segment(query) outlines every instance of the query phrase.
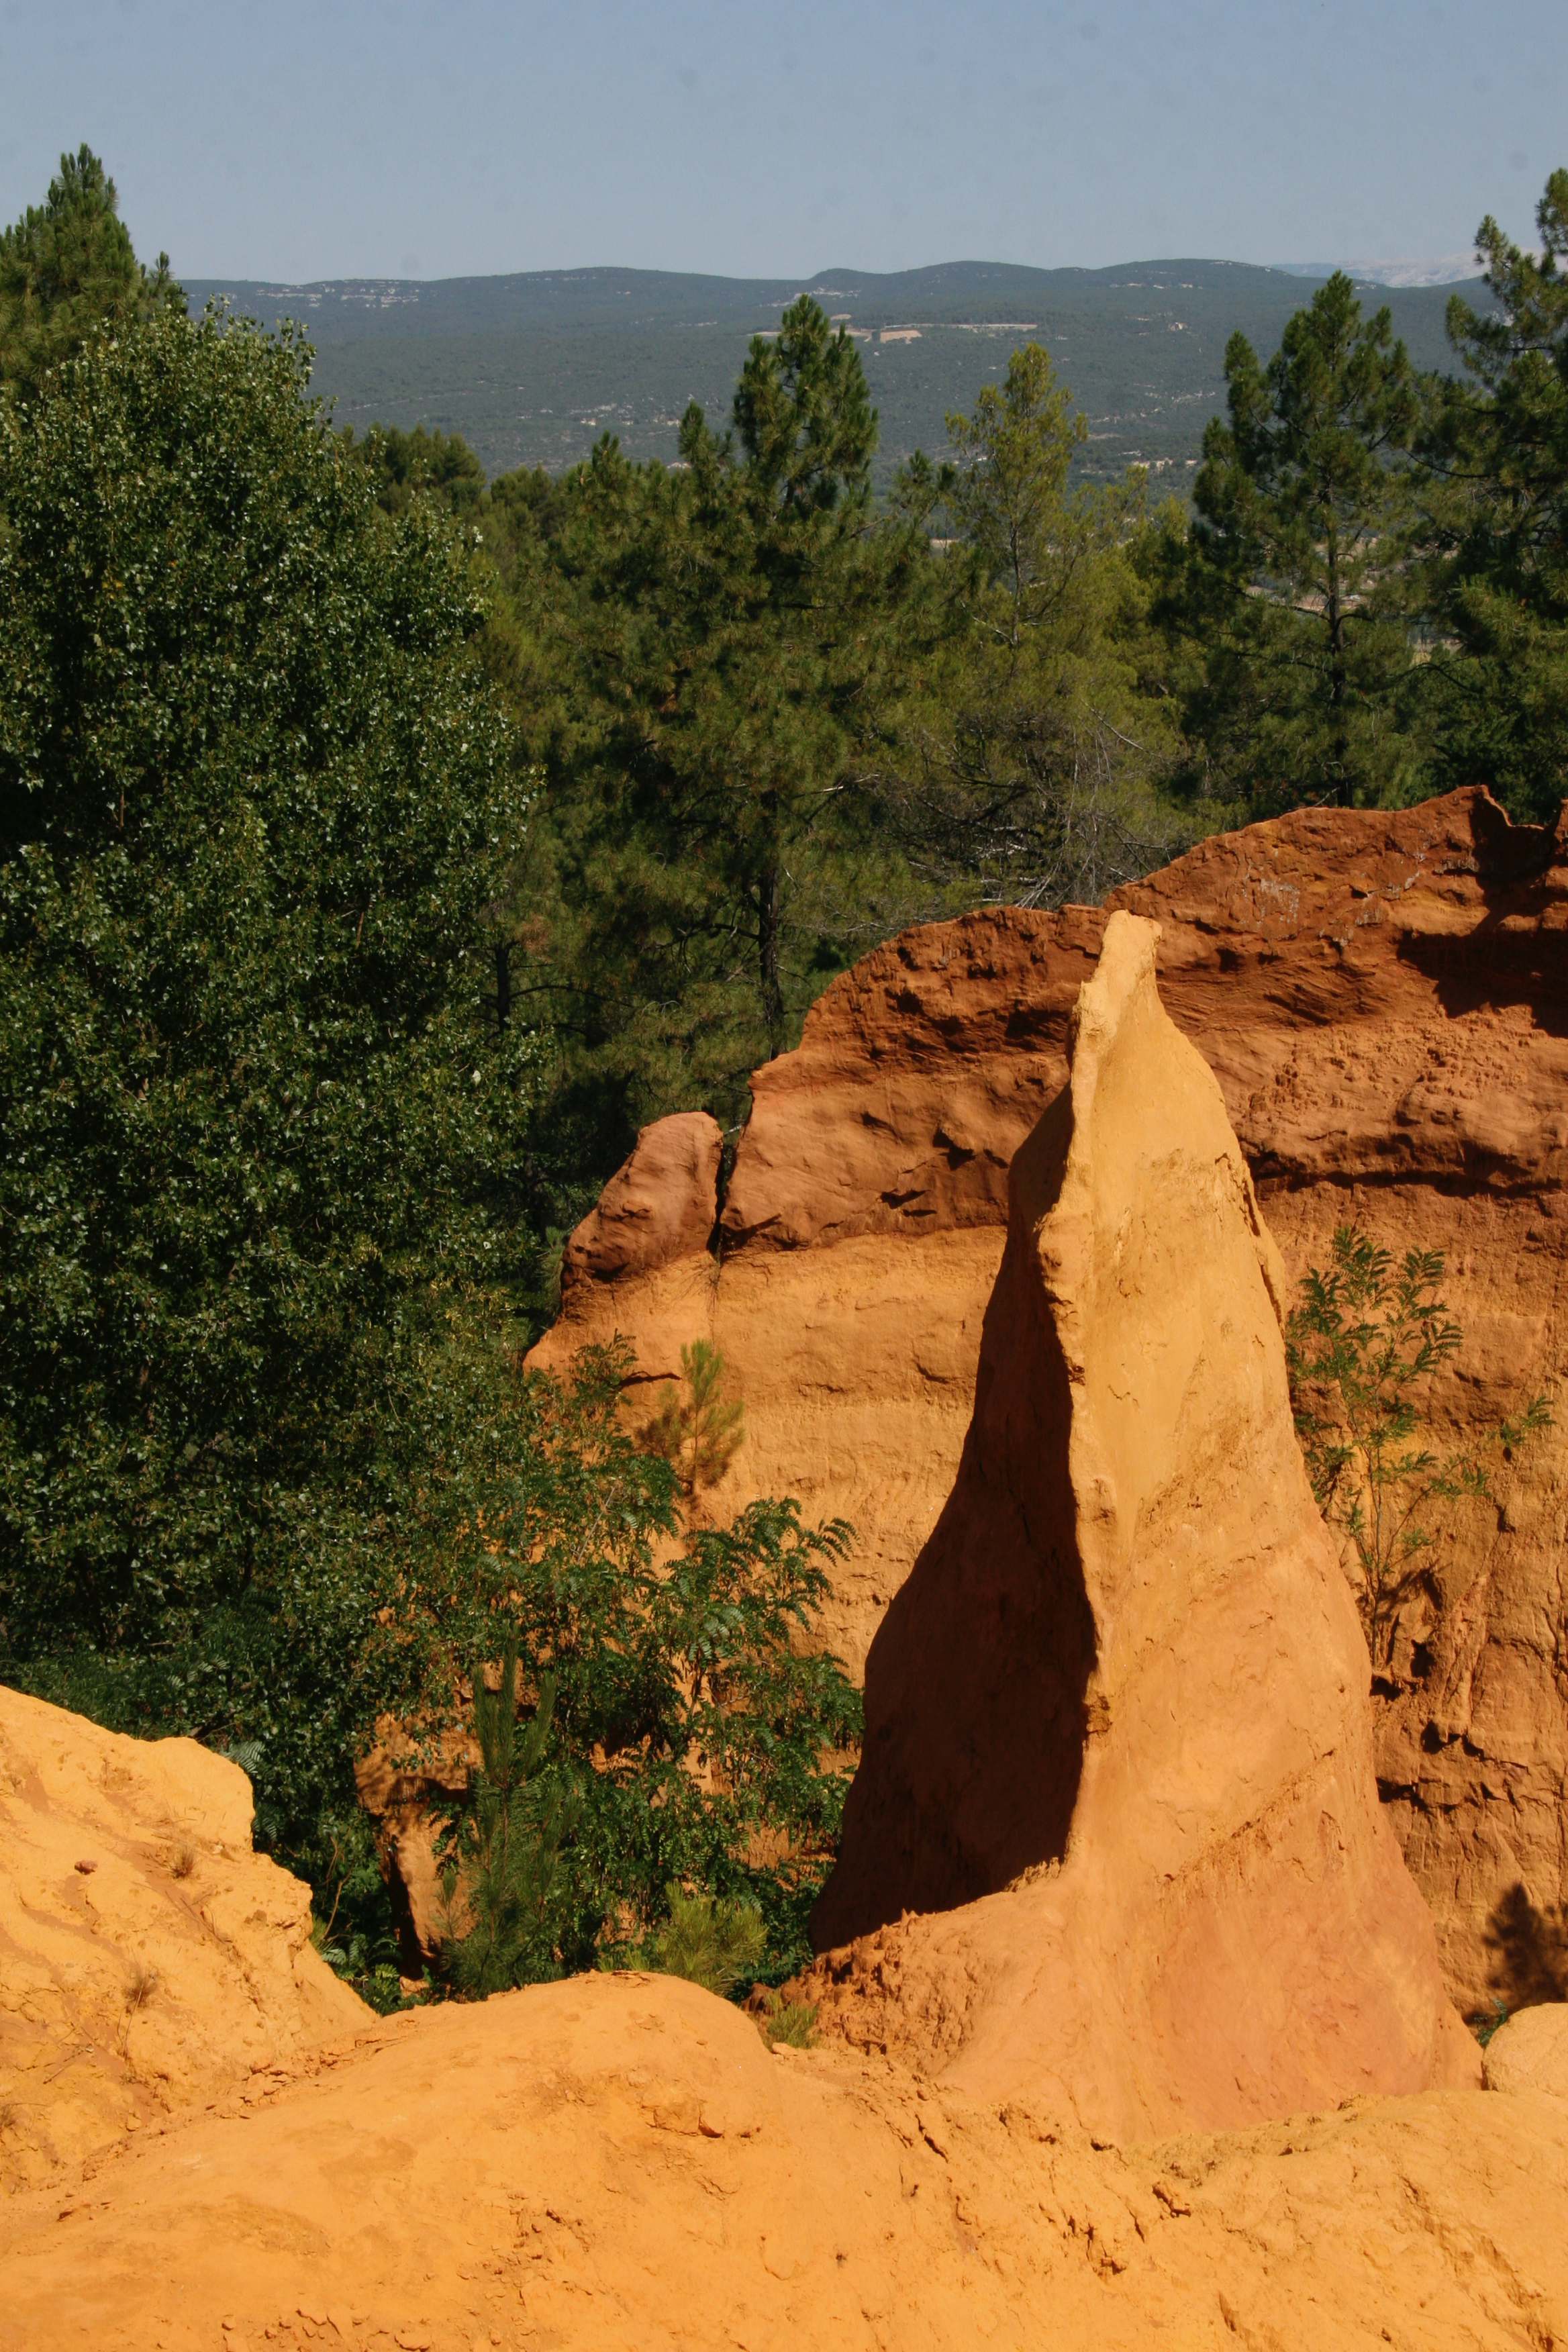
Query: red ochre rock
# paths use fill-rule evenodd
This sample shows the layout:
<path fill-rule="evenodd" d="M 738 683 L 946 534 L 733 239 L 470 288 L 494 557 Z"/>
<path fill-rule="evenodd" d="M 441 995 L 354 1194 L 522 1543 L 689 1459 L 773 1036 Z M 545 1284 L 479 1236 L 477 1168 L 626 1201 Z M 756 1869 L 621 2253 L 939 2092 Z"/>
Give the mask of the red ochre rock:
<path fill-rule="evenodd" d="M 812 1922 L 819 1951 L 921 1912 L 880 1940 L 873 1982 L 847 1953 L 807 1980 L 828 2019 L 983 2098 L 1019 2095 L 1121 2142 L 1183 2128 L 1227 2129 L 1368 2094 L 1479 2082 L 1479 2052 L 1446 2000 L 1432 1927 L 1377 1800 L 1365 1646 L 1349 1590 L 1312 1499 L 1293 1432 L 1281 1327 L 1285 1278 L 1212 1072 L 1164 1014 L 1154 981 L 1155 924 L 1118 911 L 1074 1015 L 1069 1083 L 1012 1160 L 1007 1246 L 984 1325 L 973 1418 L 952 1495 L 870 1647 L 865 1736 L 836 1869 Z"/>
<path fill-rule="evenodd" d="M 562 1316 L 531 1360 L 560 1370 L 585 1342 L 624 1335 L 647 1381 L 678 1374 L 682 1341 L 715 1342 L 746 1405 L 747 1441 L 710 1503 L 718 1518 L 761 1493 L 797 1495 L 808 1517 L 846 1517 L 857 1530 L 820 1634 L 855 1670 L 950 1496 L 971 1418 L 982 1321 L 1003 1253 L 1008 1163 L 1065 1082 L 1067 1021 L 1099 954 L 1107 911 L 1069 908 L 1056 913 L 999 908 L 909 931 L 836 979 L 807 1016 L 800 1048 L 761 1069 L 710 1254 L 687 1175 L 665 1231 L 689 1236 L 611 1278 L 567 1282 Z M 1479 788 L 1396 813 L 1306 810 L 1212 840 L 1109 903 L 1160 921 L 1159 985 L 1170 1018 L 1209 1063 L 1284 1261 L 1289 1291 L 1327 1255 L 1335 1224 L 1355 1218 L 1392 1250 L 1439 1249 L 1464 1347 L 1432 1389 L 1436 1444 L 1460 1447 L 1532 1394 L 1563 1389 L 1568 1181 L 1568 846 L 1562 828 L 1515 827 Z M 1377 1769 L 1388 1814 L 1436 1919 L 1447 1981 L 1460 2007 L 1483 2009 L 1515 1991 L 1494 1925 L 1504 1904 L 1545 1915 L 1568 1899 L 1568 1669 L 1563 1655 L 1564 1524 L 1568 1517 L 1568 1392 L 1552 1430 L 1497 1472 L 1498 1507 L 1458 1506 L 1436 1517 L 1432 1573 L 1402 1618 L 1393 1675 L 1376 1702 Z M 650 1170 L 664 1122 L 646 1131 L 628 1173 Z"/>

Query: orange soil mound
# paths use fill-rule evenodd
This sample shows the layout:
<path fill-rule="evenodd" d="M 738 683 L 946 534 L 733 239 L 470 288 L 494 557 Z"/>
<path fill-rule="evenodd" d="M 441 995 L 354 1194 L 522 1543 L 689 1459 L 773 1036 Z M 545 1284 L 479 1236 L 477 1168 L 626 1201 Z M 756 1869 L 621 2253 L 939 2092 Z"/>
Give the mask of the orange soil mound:
<path fill-rule="evenodd" d="M 1563 1304 L 1568 1201 L 1568 834 L 1510 824 L 1483 791 L 1395 813 L 1308 811 L 1217 838 L 1110 902 L 1160 920 L 1160 987 L 1171 1018 L 1210 1063 L 1293 1286 L 1343 1219 L 1359 1216 L 1389 1246 L 1443 1249 L 1465 1348 L 1435 1392 L 1437 1443 L 1457 1445 L 1542 1388 L 1559 1391 L 1556 1427 L 1500 1473 L 1499 1510 L 1457 1509 L 1445 1526 L 1428 1583 L 1405 1612 L 1388 1691 L 1378 1699 L 1378 1777 L 1410 1867 L 1436 1916 L 1448 1985 L 1463 2007 L 1529 1996 L 1531 1937 L 1568 1897 L 1568 1670 L 1560 1639 L 1568 1495 L 1568 1319 Z M 1069 908 L 1053 915 L 1003 908 L 910 931 L 834 982 L 808 1017 L 800 1048 L 755 1074 L 754 1105 L 722 1206 L 720 1255 L 689 1242 L 566 1267 L 562 1316 L 534 1360 L 559 1367 L 586 1340 L 626 1334 L 649 1381 L 677 1374 L 680 1342 L 703 1336 L 721 1347 L 747 1405 L 748 1441 L 711 1502 L 721 1516 L 758 1493 L 795 1493 L 810 1517 L 846 1516 L 858 1534 L 822 1633 L 856 1670 L 951 1493 L 970 1419 L 983 1318 L 1003 1251 L 1008 1162 L 1065 1080 L 1067 1019 L 1099 952 L 1106 913 Z M 661 1229 L 695 1237 L 720 1205 L 695 1153 L 670 1177 L 657 1128 L 635 1158 L 680 1192 Z"/>
<path fill-rule="evenodd" d="M 1454 2093 L 1371 2103 L 1242 2135 L 1105 2149 L 1017 2100 L 992 2104 L 917 2084 L 885 2061 L 820 2053 L 770 2057 L 744 2017 L 691 1986 L 636 1977 L 590 1979 L 370 2026 L 354 2042 L 265 2074 L 215 2112 L 152 2129 L 65 2193 L 23 2192 L 0 2208 L 0 2352 L 92 2345 L 105 2352 L 247 2352 L 308 2342 L 358 2352 L 551 2347 L 609 2352 L 832 2347 L 832 2352 L 911 2352 L 973 2346 L 1145 2352 L 1150 2339 L 1188 2352 L 1311 2346 L 1313 2352 L 1392 2342 L 1412 2352 L 1501 2352 L 1568 2341 L 1568 2105 L 1544 2097 Z"/>
<path fill-rule="evenodd" d="M 310 1946 L 310 1890 L 251 1848 L 251 1786 L 239 1768 L 186 1738 L 147 1742 L 114 1736 L 72 1715 L 0 1686 L 0 2186 L 38 2181 L 183 2104 L 209 2097 L 251 2064 L 282 2060 L 362 2024 L 371 2014 Z"/>

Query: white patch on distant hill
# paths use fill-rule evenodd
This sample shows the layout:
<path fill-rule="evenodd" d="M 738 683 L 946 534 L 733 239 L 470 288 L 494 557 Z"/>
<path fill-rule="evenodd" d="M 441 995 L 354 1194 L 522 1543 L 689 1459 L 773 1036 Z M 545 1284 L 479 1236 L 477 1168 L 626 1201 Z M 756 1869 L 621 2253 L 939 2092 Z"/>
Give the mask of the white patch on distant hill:
<path fill-rule="evenodd" d="M 1361 281 L 1368 281 L 1394 288 L 1436 286 L 1474 278 L 1481 274 L 1473 249 L 1433 259 L 1348 260 L 1334 264 L 1277 264 L 1273 266 L 1287 274 L 1313 278 L 1327 278 L 1337 268 Z"/>

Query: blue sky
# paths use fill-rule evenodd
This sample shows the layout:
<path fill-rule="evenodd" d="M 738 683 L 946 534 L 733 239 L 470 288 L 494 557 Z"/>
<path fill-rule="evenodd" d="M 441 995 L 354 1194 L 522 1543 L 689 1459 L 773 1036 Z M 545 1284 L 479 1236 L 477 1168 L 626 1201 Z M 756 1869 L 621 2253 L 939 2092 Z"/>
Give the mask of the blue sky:
<path fill-rule="evenodd" d="M 570 8 L 461 0 L 414 6 L 347 0 L 0 0 L 0 219 L 42 196 L 61 149 L 85 140 L 105 157 L 140 252 L 166 247 L 181 277 L 446 276 L 600 264 L 786 276 L 840 264 L 878 270 L 972 257 L 1054 266 L 1184 255 L 1273 261 L 1436 257 L 1465 248 L 1485 210 L 1524 240 L 1546 173 L 1568 159 L 1568 6 L 1561 0 L 1068 0 L 1068 5 L 794 0 L 791 5 L 579 0 Z"/>

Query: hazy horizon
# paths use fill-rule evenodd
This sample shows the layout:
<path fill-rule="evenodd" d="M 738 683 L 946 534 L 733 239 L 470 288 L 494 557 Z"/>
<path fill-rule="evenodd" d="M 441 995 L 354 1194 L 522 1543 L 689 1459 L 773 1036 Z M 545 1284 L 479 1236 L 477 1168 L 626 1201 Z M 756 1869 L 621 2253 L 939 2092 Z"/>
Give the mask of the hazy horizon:
<path fill-rule="evenodd" d="M 279 1 L 268 12 L 189 11 L 181 0 L 130 0 L 89 10 L 9 0 L 0 28 L 0 217 L 41 199 L 62 151 L 88 142 L 113 173 L 139 252 L 167 250 L 180 277 L 313 283 L 357 277 L 434 280 L 596 266 L 783 278 L 803 252 L 855 252 L 858 268 L 887 274 L 960 252 L 1043 268 L 1124 267 L 1126 256 L 1212 256 L 1263 267 L 1314 268 L 1288 256 L 1410 257 L 1423 268 L 1466 252 L 1483 212 L 1523 243 L 1547 173 L 1564 158 L 1561 98 L 1568 80 L 1568 14 L 1556 0 L 1497 0 L 1484 16 L 1450 0 L 1319 0 L 1311 10 L 1258 10 L 1242 1 L 992 0 L 960 21 L 930 0 L 803 0 L 785 25 L 753 0 L 588 0 L 575 12 L 460 0 L 435 24 L 395 0 Z M 584 252 L 616 255 L 609 266 L 561 259 Z"/>

